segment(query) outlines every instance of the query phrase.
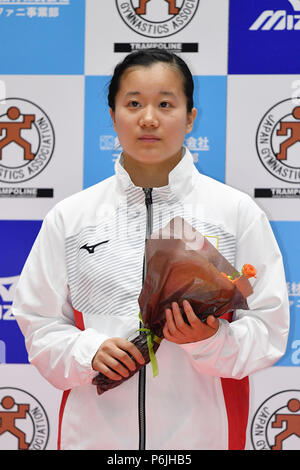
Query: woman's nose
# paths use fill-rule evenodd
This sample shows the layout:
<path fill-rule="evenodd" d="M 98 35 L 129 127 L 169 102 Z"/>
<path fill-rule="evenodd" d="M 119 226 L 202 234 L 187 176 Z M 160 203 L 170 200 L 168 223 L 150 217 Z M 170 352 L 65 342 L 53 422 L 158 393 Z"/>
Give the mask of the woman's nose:
<path fill-rule="evenodd" d="M 155 112 L 152 107 L 148 107 L 144 109 L 139 121 L 140 126 L 144 128 L 150 127 L 151 128 L 157 128 L 159 123 L 156 115 Z"/>

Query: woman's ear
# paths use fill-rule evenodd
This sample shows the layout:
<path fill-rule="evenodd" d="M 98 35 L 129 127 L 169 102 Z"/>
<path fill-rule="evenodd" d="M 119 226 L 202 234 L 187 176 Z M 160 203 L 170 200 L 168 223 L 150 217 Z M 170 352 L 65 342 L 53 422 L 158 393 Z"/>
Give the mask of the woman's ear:
<path fill-rule="evenodd" d="M 113 108 L 109 108 L 109 112 L 113 123 L 114 130 L 116 131 L 115 124 L 115 112 L 111 109 Z"/>
<path fill-rule="evenodd" d="M 196 118 L 197 114 L 197 110 L 196 108 L 192 108 L 191 112 L 188 113 L 187 118 L 187 124 L 186 133 L 190 133 L 192 131 L 193 127 L 194 121 Z"/>

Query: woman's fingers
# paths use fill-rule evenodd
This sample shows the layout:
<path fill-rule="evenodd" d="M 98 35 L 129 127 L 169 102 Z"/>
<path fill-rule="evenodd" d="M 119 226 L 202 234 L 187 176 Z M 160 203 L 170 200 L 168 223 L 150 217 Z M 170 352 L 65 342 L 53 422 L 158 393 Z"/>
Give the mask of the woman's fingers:
<path fill-rule="evenodd" d="M 173 335 L 176 334 L 177 330 L 174 320 L 172 310 L 170 309 L 166 309 L 165 313 L 166 315 L 166 322 L 163 329 L 163 333 L 165 338 L 174 341 Z"/>
<path fill-rule="evenodd" d="M 188 331 L 190 328 L 190 327 L 184 320 L 180 309 L 178 303 L 174 302 L 173 301 L 172 305 L 174 320 L 175 325 L 178 330 L 182 332 Z"/>
<path fill-rule="evenodd" d="M 218 329 L 219 325 L 218 319 L 214 316 L 213 315 L 209 315 L 207 318 L 206 322 L 208 326 L 214 329 Z"/>
<path fill-rule="evenodd" d="M 121 338 L 110 338 L 102 343 L 93 359 L 92 364 L 93 369 L 102 373 L 113 380 L 119 380 L 123 377 L 129 377 L 129 371 L 135 371 L 137 366 L 136 362 L 142 364 L 146 363 L 141 353 L 134 344 Z"/>
<path fill-rule="evenodd" d="M 118 374 L 113 370 L 103 363 L 99 364 L 97 371 L 101 373 L 109 378 L 113 380 L 121 380 L 122 378 L 122 376 Z"/>
<path fill-rule="evenodd" d="M 172 306 L 172 310 L 167 308 L 165 312 L 166 316 L 166 322 L 163 329 L 163 333 L 165 338 L 170 341 L 177 343 L 182 343 L 188 334 L 191 327 L 184 322 L 180 309 L 177 303 L 173 301 Z"/>
<path fill-rule="evenodd" d="M 183 303 L 183 307 L 187 317 L 187 319 L 189 323 L 192 328 L 200 328 L 203 326 L 203 322 L 198 318 L 194 312 L 193 308 L 187 300 L 184 300 Z"/>
<path fill-rule="evenodd" d="M 118 344 L 120 348 L 126 351 L 134 358 L 136 362 L 140 363 L 142 366 L 145 362 L 145 360 L 140 350 L 131 342 L 127 340 L 120 338 L 118 338 Z"/>
<path fill-rule="evenodd" d="M 176 331 L 176 327 L 173 316 L 172 310 L 168 308 L 165 312 L 166 316 L 166 324 L 168 328 L 169 333 L 172 335 L 172 333 Z"/>
<path fill-rule="evenodd" d="M 166 310 L 166 322 L 163 330 L 164 336 L 167 340 L 180 344 L 199 341 L 205 339 L 206 339 L 215 334 L 219 326 L 219 321 L 212 315 L 208 317 L 207 322 L 203 322 L 198 318 L 189 302 L 186 300 L 183 301 L 183 306 L 188 322 L 187 324 L 183 318 L 178 303 L 174 302 L 172 304 L 172 309 L 168 308 Z"/>

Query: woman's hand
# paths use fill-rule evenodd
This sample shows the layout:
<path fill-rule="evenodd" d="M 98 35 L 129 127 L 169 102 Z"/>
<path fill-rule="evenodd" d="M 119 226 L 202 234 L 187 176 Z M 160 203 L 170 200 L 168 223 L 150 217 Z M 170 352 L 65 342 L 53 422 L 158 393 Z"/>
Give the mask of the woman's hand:
<path fill-rule="evenodd" d="M 129 371 L 133 371 L 136 369 L 136 365 L 135 361 L 141 364 L 145 364 L 145 361 L 142 354 L 136 346 L 131 342 L 121 338 L 115 337 L 116 338 L 111 338 L 103 342 L 92 360 L 92 365 L 93 369 L 103 374 L 113 380 L 119 380 L 123 377 L 129 377 Z"/>
<path fill-rule="evenodd" d="M 178 303 L 174 302 L 172 304 L 172 309 L 166 309 L 166 322 L 163 331 L 165 339 L 178 344 L 182 344 L 204 340 L 214 335 L 217 331 L 219 327 L 219 320 L 212 315 L 208 316 L 206 323 L 203 323 L 195 314 L 190 304 L 187 300 L 183 300 L 183 306 L 189 325 L 183 320 Z"/>

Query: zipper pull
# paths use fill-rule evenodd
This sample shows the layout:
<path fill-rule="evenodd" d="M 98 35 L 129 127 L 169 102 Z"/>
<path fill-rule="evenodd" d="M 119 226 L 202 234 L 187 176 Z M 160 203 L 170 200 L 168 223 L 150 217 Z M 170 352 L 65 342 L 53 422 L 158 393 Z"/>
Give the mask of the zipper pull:
<path fill-rule="evenodd" d="M 143 190 L 145 194 L 145 198 L 146 206 L 148 206 L 152 204 L 152 189 L 154 188 L 143 188 Z"/>

